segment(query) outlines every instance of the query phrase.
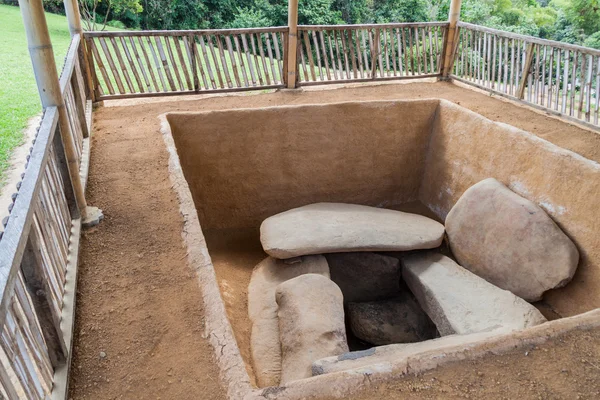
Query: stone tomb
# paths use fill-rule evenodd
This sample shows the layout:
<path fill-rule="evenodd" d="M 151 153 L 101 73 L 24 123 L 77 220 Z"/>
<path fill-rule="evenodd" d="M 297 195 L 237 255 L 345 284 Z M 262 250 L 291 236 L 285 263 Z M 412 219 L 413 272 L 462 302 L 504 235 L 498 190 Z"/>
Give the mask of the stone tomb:
<path fill-rule="evenodd" d="M 406 211 L 423 215 L 444 223 L 449 212 L 470 187 L 491 177 L 545 213 L 572 243 L 579 256 L 576 271 L 571 264 L 567 269 L 569 277 L 554 289 L 547 285 L 530 296 L 519 293 L 532 301 L 543 298 L 543 303 L 535 303 L 547 318 L 569 317 L 598 308 L 600 302 L 600 242 L 597 235 L 600 225 L 597 195 L 600 191 L 600 165 L 511 126 L 491 121 L 445 100 L 432 100 L 391 101 L 276 107 L 261 109 L 168 114 L 167 118 L 174 145 L 172 160 L 181 170 L 191 194 L 212 260 L 204 253 L 205 265 L 214 268 L 221 292 L 222 302 L 233 330 L 226 334 L 237 343 L 238 354 L 216 354 L 218 359 L 234 357 L 224 364 L 224 373 L 230 374 L 236 357 L 245 361 L 250 382 L 258 385 L 251 361 L 250 348 L 251 325 L 246 302 L 249 281 L 254 266 L 266 257 L 259 242 L 259 227 L 264 220 L 282 212 L 316 203 L 343 203 Z M 440 343 L 436 352 L 489 340 L 497 334 L 493 329 L 480 332 L 446 321 L 449 330 L 436 340 L 378 346 L 366 351 L 380 356 L 388 352 L 398 355 L 391 368 L 406 358 L 421 354 L 425 343 Z M 376 364 L 366 353 L 358 357 L 339 354 L 313 365 L 313 375 Z M 494 279 L 478 271 L 476 262 L 470 261 L 462 265 L 481 279 Z M 530 308 L 520 315 L 525 319 L 541 322 L 540 315 Z M 338 360 L 365 359 L 367 364 L 346 366 L 336 364 Z M 449 245 L 441 246 L 442 253 L 459 257 L 450 237 Z M 574 259 L 575 252 L 571 249 L 565 259 Z M 383 299 L 371 299 L 362 303 L 387 301 Z M 550 259 L 549 271 L 557 270 Z M 446 226 L 449 236 L 453 236 L 453 229 Z M 293 254 L 278 254 L 285 258 Z"/>

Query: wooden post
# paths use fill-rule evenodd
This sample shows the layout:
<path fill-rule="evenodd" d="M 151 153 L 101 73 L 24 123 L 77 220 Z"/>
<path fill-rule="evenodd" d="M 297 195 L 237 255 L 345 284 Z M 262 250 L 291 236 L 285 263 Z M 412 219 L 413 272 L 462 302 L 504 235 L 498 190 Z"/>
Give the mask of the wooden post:
<path fill-rule="evenodd" d="M 86 50 L 79 7 L 78 0 L 63 0 L 69 27 L 70 34 L 73 36 L 77 34 L 81 34 L 81 38 L 78 55 L 80 67 L 85 78 L 84 86 L 86 97 L 91 98 L 93 103 L 95 100 L 95 96 L 89 76 L 89 67 L 87 63 Z"/>
<path fill-rule="evenodd" d="M 82 29 L 80 13 L 79 9 L 78 0 L 64 0 L 65 11 L 67 18 L 69 26 L 69 30 L 72 37 L 73 35 L 83 33 L 83 29 Z"/>
<path fill-rule="evenodd" d="M 451 0 L 449 15 L 449 21 L 448 30 L 446 36 L 446 41 L 444 49 L 444 57 L 442 73 L 443 78 L 448 78 L 454 62 L 454 50 L 456 47 L 455 43 L 458 37 L 457 32 L 457 25 L 460 18 L 461 4 L 461 0 Z"/>
<path fill-rule="evenodd" d="M 79 174 L 79 162 L 76 151 L 63 97 L 61 92 L 57 70 L 43 7 L 42 0 L 18 0 L 26 33 L 30 55 L 41 101 L 43 108 L 56 106 L 59 113 L 59 128 L 69 169 L 69 174 L 81 216 L 85 220 L 87 213 L 87 206 L 81 180 Z"/>
<path fill-rule="evenodd" d="M 526 55 L 525 64 L 522 73 L 517 94 L 517 99 L 523 99 L 528 77 L 529 77 L 530 72 L 534 54 L 534 43 L 529 43 L 526 50 Z"/>
<path fill-rule="evenodd" d="M 286 86 L 287 88 L 292 89 L 297 87 L 297 39 L 298 7 L 298 0 L 289 0 L 288 5 L 288 23 L 289 31 L 287 36 L 288 40 L 287 47 L 287 67 Z"/>

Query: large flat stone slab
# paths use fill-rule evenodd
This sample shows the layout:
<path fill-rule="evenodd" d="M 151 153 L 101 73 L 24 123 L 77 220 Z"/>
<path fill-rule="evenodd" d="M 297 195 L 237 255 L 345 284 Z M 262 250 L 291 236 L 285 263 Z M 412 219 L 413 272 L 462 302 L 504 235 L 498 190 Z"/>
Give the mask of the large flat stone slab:
<path fill-rule="evenodd" d="M 579 259 L 579 252 L 574 244 L 539 206 L 513 192 L 497 180 L 488 178 L 468 188 L 450 211 L 446 219 L 446 228 L 451 248 L 458 262 L 466 268 L 497 286 L 507 290 L 528 301 L 539 301 L 545 291 L 566 285 L 574 275 Z"/>
<path fill-rule="evenodd" d="M 391 210 L 352 204 L 334 203 L 316 203 L 287 211 L 270 217 L 263 221 L 260 228 L 262 246 L 266 253 L 274 257 L 283 259 L 303 255 L 343 252 L 374 251 L 404 251 L 418 249 L 428 249 L 438 247 L 443 240 L 444 226 L 436 221 L 423 216 Z"/>
<path fill-rule="evenodd" d="M 401 269 L 399 259 L 369 252 L 356 252 L 354 253 L 331 253 L 325 255 L 330 269 L 331 278 L 340 288 L 344 296 L 344 303 L 374 301 L 393 297 L 398 295 L 400 291 Z"/>
<path fill-rule="evenodd" d="M 431 340 L 421 342 L 404 344 L 394 344 L 383 346 L 375 347 L 365 350 L 345 353 L 338 356 L 331 356 L 315 361 L 312 366 L 312 370 L 313 376 L 342 371 L 359 368 L 365 368 L 371 366 L 376 370 L 375 366 L 379 364 L 396 362 L 418 354 L 433 351 L 440 352 L 443 356 L 443 351 L 450 348 L 461 345 L 467 346 L 504 333 L 500 329 L 499 331 L 483 332 L 465 335 L 453 335 Z"/>
<path fill-rule="evenodd" d="M 251 331 L 251 353 L 253 370 L 259 387 L 274 386 L 279 385 L 281 370 L 281 350 L 279 328 L 279 322 L 277 314 L 278 308 L 275 296 L 277 286 L 283 282 L 308 273 L 319 274 L 325 277 L 329 278 L 329 268 L 324 256 L 308 256 L 288 261 L 278 260 L 271 257 L 266 258 L 254 268 L 248 289 L 248 311 L 250 320 L 252 324 Z"/>
<path fill-rule="evenodd" d="M 281 384 L 312 376 L 312 363 L 321 358 L 341 354 L 348 351 L 344 321 L 343 298 L 339 287 L 328 278 L 315 274 L 305 274 L 280 284 L 276 291 L 276 298 L 279 308 L 278 312 L 282 358 Z"/>
<path fill-rule="evenodd" d="M 374 345 L 385 345 L 399 343 L 410 343 L 433 339 L 436 335 L 436 327 L 409 292 L 399 293 L 396 298 L 378 301 L 358 303 L 349 303 L 347 307 L 348 317 L 353 334 L 358 338 Z"/>
<path fill-rule="evenodd" d="M 454 334 L 464 334 L 501 329 L 508 331 L 522 329 L 546 322 L 545 318 L 535 307 L 508 291 L 499 288 L 465 269 L 449 258 L 433 252 L 426 252 L 407 255 L 402 258 L 404 280 L 425 311 L 436 325 L 439 332 L 442 336 Z"/>

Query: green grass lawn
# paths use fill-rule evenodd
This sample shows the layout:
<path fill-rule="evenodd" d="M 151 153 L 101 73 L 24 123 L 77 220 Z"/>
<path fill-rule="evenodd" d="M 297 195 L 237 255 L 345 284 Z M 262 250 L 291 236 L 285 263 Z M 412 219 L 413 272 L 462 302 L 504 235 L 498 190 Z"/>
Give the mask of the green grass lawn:
<path fill-rule="evenodd" d="M 18 7 L 0 4 L 0 54 L 2 58 L 0 65 L 0 189 L 4 183 L 6 169 L 13 149 L 24 141 L 22 131 L 26 126 L 29 119 L 42 111 L 28 50 L 26 38 L 20 11 Z M 58 69 L 60 73 L 70 41 L 70 37 L 66 17 L 47 13 L 46 16 Z"/>

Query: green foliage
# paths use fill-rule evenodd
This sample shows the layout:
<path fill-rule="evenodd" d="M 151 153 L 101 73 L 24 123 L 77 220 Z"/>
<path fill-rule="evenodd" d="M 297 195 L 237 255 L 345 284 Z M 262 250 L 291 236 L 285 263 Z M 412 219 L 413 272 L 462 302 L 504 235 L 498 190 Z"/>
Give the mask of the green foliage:
<path fill-rule="evenodd" d="M 23 23 L 19 9 L 14 6 L 0 5 L 0 34 L 3 38 L 0 42 L 0 53 L 2 57 L 0 64 L 0 125 L 0 192 L 4 179 L 4 173 L 8 167 L 13 148 L 22 143 L 23 139 L 22 131 L 27 125 L 29 119 L 42 111 L 28 49 Z M 71 40 L 66 17 L 47 13 L 46 18 L 58 69 L 60 71 Z"/>
<path fill-rule="evenodd" d="M 600 31 L 598 31 L 589 36 L 584 42 L 585 46 L 597 49 L 600 49 Z"/>
<path fill-rule="evenodd" d="M 119 20 L 131 27 L 135 27 L 139 20 L 136 16 L 144 10 L 139 0 L 79 0 L 81 16 L 87 30 L 104 30 L 109 20 Z"/>
<path fill-rule="evenodd" d="M 374 16 L 374 22 L 378 23 L 393 22 L 410 22 L 427 21 L 429 17 L 427 9 L 428 3 L 424 0 L 374 0 L 374 5 L 375 9 Z"/>
<path fill-rule="evenodd" d="M 112 21 L 108 21 L 106 25 L 112 27 L 119 29 L 126 29 L 126 25 L 122 22 L 118 20 L 110 20 Z"/>
<path fill-rule="evenodd" d="M 567 10 L 567 15 L 570 21 L 571 21 L 586 34 L 590 35 L 600 31 L 600 0 L 571 0 L 570 2 L 571 6 Z"/>
<path fill-rule="evenodd" d="M 262 9 L 252 9 L 245 7 L 243 8 L 238 8 L 235 18 L 232 22 L 228 24 L 228 28 L 242 28 L 263 27 L 267 27 L 273 25 L 271 20 Z"/>

